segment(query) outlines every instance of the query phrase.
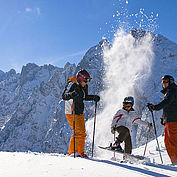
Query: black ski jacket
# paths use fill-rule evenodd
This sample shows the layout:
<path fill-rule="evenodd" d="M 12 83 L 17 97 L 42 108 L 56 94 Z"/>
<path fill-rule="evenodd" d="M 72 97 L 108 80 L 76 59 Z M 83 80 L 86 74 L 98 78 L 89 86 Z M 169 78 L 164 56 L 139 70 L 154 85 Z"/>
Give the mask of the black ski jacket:
<path fill-rule="evenodd" d="M 170 122 L 177 122 L 177 85 L 174 83 L 172 84 L 167 88 L 160 91 L 164 94 L 164 98 L 159 104 L 155 105 L 154 106 L 154 110 L 158 110 L 163 109 L 163 116 L 162 114 L 163 123 Z"/>
<path fill-rule="evenodd" d="M 88 85 L 85 86 L 87 87 L 83 87 L 79 84 L 73 83 L 68 92 L 66 93 L 64 92 L 62 96 L 63 101 L 64 100 L 68 100 L 73 99 L 73 100 L 75 104 L 75 114 L 79 115 L 83 114 L 84 108 L 84 102 L 82 101 L 86 100 L 90 101 L 91 100 L 95 100 L 96 95 L 88 95 Z"/>

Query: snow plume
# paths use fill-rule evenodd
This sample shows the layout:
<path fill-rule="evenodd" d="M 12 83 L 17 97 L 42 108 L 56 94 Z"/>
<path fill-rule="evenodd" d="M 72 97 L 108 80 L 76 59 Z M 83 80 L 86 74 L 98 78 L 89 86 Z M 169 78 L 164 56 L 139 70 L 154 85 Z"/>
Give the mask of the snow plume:
<path fill-rule="evenodd" d="M 112 119 L 115 113 L 121 108 L 124 97 L 129 96 L 133 96 L 135 99 L 135 107 L 140 111 L 143 109 L 141 105 L 141 100 L 143 97 L 145 84 L 151 72 L 151 66 L 153 59 L 152 41 L 152 37 L 151 33 L 139 30 L 135 30 L 128 34 L 122 30 L 118 30 L 115 36 L 112 47 L 104 50 L 105 76 L 104 80 L 106 88 L 101 94 L 101 99 L 103 103 L 103 108 L 102 112 L 97 115 L 95 144 L 95 148 L 99 145 L 108 146 L 113 140 L 113 136 L 110 131 Z M 92 139 L 93 133 L 92 135 L 93 120 L 87 121 L 88 136 Z"/>

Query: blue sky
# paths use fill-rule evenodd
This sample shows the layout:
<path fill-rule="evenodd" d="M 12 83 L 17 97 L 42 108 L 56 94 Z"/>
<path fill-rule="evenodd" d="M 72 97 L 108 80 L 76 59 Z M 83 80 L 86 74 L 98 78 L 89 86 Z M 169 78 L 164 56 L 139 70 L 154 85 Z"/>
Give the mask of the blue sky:
<path fill-rule="evenodd" d="M 163 35 L 169 39 L 177 43 L 177 0 L 0 0 L 0 70 L 1 70 L 6 72 L 12 68 L 16 69 L 17 73 L 21 71 L 22 66 L 30 62 L 40 65 L 47 64 L 52 64 L 59 67 L 63 67 L 68 60 L 71 63 L 78 63 L 89 48 L 97 44 L 101 41 L 103 36 L 107 37 L 110 41 L 113 38 L 113 34 L 122 23 L 122 22 L 126 22 L 127 26 L 124 26 L 127 30 L 131 27 L 139 27 L 142 23 L 141 27 Z"/>

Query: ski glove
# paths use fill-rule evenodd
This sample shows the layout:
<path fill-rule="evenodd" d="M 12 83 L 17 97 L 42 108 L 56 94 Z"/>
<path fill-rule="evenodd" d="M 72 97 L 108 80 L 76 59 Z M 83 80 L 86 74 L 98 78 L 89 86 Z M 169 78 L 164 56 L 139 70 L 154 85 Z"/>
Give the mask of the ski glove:
<path fill-rule="evenodd" d="M 147 107 L 148 107 L 150 111 L 154 110 L 154 105 L 150 103 L 147 103 Z"/>
<path fill-rule="evenodd" d="M 94 101 L 99 102 L 100 98 L 98 95 L 94 95 L 93 98 Z"/>
<path fill-rule="evenodd" d="M 161 119 L 161 124 L 164 125 L 165 125 L 164 120 L 163 118 L 159 118 Z"/>
<path fill-rule="evenodd" d="M 116 128 L 115 127 L 111 127 L 111 133 L 114 134 L 116 130 Z"/>

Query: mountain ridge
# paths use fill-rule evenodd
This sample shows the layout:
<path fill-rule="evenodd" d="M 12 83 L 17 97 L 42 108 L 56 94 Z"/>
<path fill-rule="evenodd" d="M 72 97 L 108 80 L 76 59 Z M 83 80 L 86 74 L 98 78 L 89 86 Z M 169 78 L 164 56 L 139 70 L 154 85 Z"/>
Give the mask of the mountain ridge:
<path fill-rule="evenodd" d="M 78 65 L 68 63 L 62 68 L 50 65 L 39 66 L 33 63 L 29 63 L 25 66 L 23 66 L 21 73 L 18 73 L 13 69 L 5 73 L 0 71 L 1 80 L 0 81 L 0 125 L 1 129 L 0 134 L 0 150 L 5 151 L 26 151 L 49 152 L 53 152 L 66 153 L 70 137 L 72 133 L 64 114 L 64 104 L 61 99 L 61 95 L 66 83 L 66 79 L 76 74 L 78 70 L 85 68 L 90 73 L 93 80 L 89 85 L 89 94 L 100 94 L 101 91 L 105 89 L 104 80 L 104 74 L 105 70 L 103 56 L 104 58 L 104 48 L 111 48 L 111 43 L 106 40 L 102 40 L 99 44 L 92 47 L 88 50 Z M 144 96 L 141 104 L 145 104 L 145 102 L 150 101 L 154 103 L 159 101 L 161 97 L 159 92 L 161 88 L 161 76 L 167 73 L 173 75 L 176 80 L 177 76 L 177 45 L 161 35 L 154 35 L 153 42 L 153 49 L 155 54 L 155 58 L 152 67 L 152 77 L 148 80 L 149 86 L 147 83 L 147 92 Z M 94 104 L 91 102 L 86 104 L 85 110 L 86 120 L 94 116 Z M 158 135 L 161 135 L 162 129 L 160 123 L 157 123 Z M 103 109 L 101 101 L 98 106 L 98 112 Z M 143 143 L 145 141 L 141 138 L 137 137 L 138 141 Z M 134 35 L 139 35 L 140 31 L 134 31 Z M 156 117 L 160 117 L 161 112 L 155 114 Z M 143 113 L 143 118 L 146 119 L 144 111 Z"/>

